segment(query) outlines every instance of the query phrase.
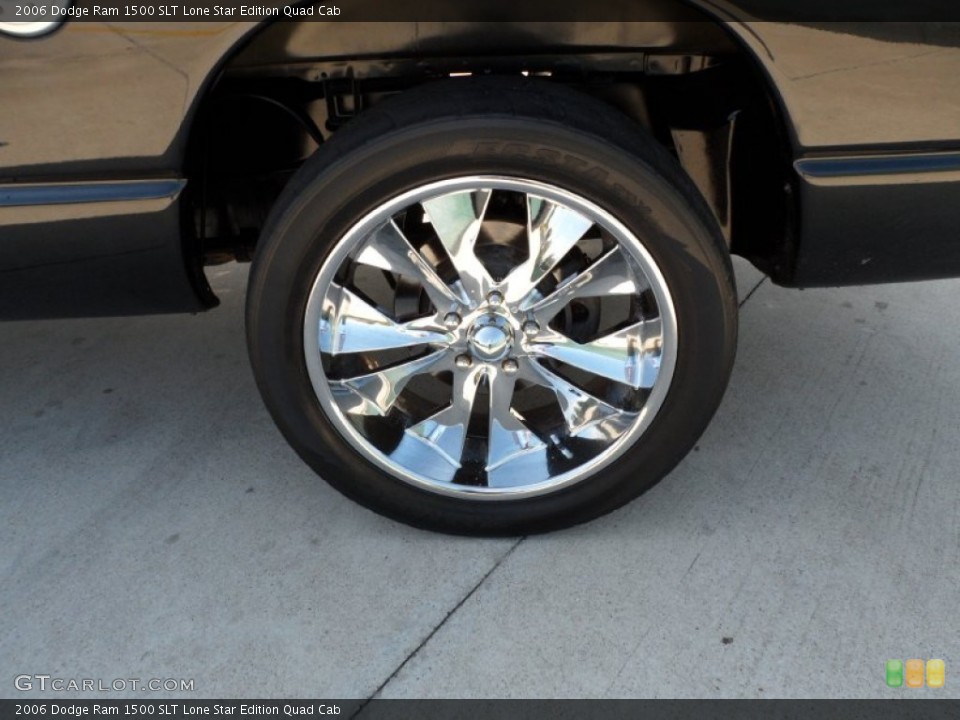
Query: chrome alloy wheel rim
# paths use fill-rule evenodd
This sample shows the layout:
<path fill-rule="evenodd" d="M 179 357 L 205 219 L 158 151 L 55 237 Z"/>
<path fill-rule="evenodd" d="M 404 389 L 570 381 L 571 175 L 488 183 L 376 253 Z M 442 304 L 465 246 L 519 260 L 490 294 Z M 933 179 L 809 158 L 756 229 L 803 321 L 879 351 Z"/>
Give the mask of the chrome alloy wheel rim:
<path fill-rule="evenodd" d="M 481 500 L 513 499 L 552 492 L 588 478 L 625 452 L 649 426 L 664 401 L 673 375 L 677 350 L 676 316 L 666 281 L 640 240 L 606 210 L 572 192 L 532 180 L 494 176 L 472 176 L 430 183 L 388 201 L 364 217 L 345 234 L 322 265 L 308 297 L 304 325 L 305 362 L 311 382 L 323 410 L 339 432 L 361 454 L 391 474 L 422 489 L 457 497 Z"/>

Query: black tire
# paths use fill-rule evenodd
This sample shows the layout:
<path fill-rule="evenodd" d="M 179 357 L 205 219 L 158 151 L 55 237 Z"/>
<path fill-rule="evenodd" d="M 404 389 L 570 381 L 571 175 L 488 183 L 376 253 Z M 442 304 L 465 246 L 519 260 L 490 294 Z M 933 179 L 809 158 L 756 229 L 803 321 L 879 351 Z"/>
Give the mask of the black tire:
<path fill-rule="evenodd" d="M 492 78 L 444 81 L 402 93 L 363 113 L 316 152 L 293 178 L 274 207 L 259 244 L 252 267 L 246 307 L 248 347 L 258 386 L 276 423 L 301 457 L 336 489 L 374 511 L 418 527 L 459 534 L 512 535 L 550 531 L 596 518 L 632 500 L 667 474 L 694 445 L 715 412 L 727 384 L 735 354 L 737 323 L 736 293 L 729 256 L 713 215 L 674 158 L 644 131 L 616 111 L 587 96 L 547 82 L 522 79 Z M 303 324 L 307 298 L 322 263 L 346 231 L 382 201 L 434 180 L 477 174 L 517 175 L 571 190 L 606 210 L 641 238 L 658 265 L 673 297 L 679 334 L 676 364 L 668 395 L 650 425 L 630 449 L 586 481 L 544 495 L 496 502 L 467 500 L 431 492 L 390 475 L 348 443 L 320 406 L 304 362 Z"/>

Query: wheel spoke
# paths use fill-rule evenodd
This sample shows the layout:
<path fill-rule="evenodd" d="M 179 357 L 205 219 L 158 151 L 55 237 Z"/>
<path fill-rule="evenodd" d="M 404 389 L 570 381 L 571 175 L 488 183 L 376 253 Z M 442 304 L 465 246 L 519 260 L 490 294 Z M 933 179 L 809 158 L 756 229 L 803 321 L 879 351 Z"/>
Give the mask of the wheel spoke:
<path fill-rule="evenodd" d="M 449 358 L 449 351 L 445 349 L 424 356 L 367 374 L 348 379 L 331 381 L 332 391 L 343 411 L 354 415 L 375 416 L 386 416 L 407 384 L 413 378 L 430 370 L 439 370 L 438 364 L 443 360 Z"/>
<path fill-rule="evenodd" d="M 520 305 L 520 310 L 532 312 L 539 324 L 546 325 L 574 298 L 637 294 L 639 290 L 627 261 L 620 249 L 615 247 L 602 256 L 581 272 L 567 279 L 548 295 L 538 300 L 532 296 L 528 297 L 527 302 Z"/>
<path fill-rule="evenodd" d="M 526 297 L 556 266 L 594 224 L 591 220 L 575 210 L 535 196 L 527 196 L 528 216 L 527 234 L 529 247 L 529 257 L 509 274 L 504 283 L 507 302 L 517 302 Z"/>
<path fill-rule="evenodd" d="M 545 450 L 545 445 L 524 423 L 511 407 L 517 376 L 510 376 L 498 369 L 490 369 L 488 376 L 490 395 L 490 406 L 487 467 L 488 474 L 520 455 Z"/>
<path fill-rule="evenodd" d="M 371 234 L 356 257 L 357 262 L 400 274 L 419 281 L 430 299 L 439 312 L 453 311 L 460 303 L 467 303 L 467 298 L 458 296 L 450 287 L 446 285 L 427 261 L 409 242 L 392 219 Z"/>
<path fill-rule="evenodd" d="M 451 193 L 421 202 L 422 206 L 450 259 L 458 273 L 465 292 L 474 304 L 479 304 L 494 284 L 487 270 L 475 255 L 474 248 L 492 192 L 488 190 L 477 190 Z"/>
<path fill-rule="evenodd" d="M 660 318 L 639 321 L 621 330 L 586 343 L 580 344 L 556 331 L 548 330 L 529 345 L 533 354 L 550 357 L 595 375 L 628 385 L 634 388 L 651 388 L 659 373 L 662 339 Z"/>
<path fill-rule="evenodd" d="M 332 283 L 323 304 L 319 322 L 319 348 L 321 352 L 333 354 L 364 352 L 417 346 L 432 343 L 447 344 L 451 338 L 429 318 L 418 319 L 405 323 L 399 323 L 389 318 L 349 289 Z"/>
<path fill-rule="evenodd" d="M 635 420 L 637 414 L 617 408 L 578 387 L 534 361 L 529 361 L 523 374 L 524 379 L 543 385 L 554 392 L 567 426 L 569 436 L 595 440 L 611 441 L 631 423 Z"/>
<path fill-rule="evenodd" d="M 449 406 L 405 431 L 407 437 L 427 445 L 446 460 L 448 464 L 456 468 L 460 467 L 467 432 L 479 384 L 484 374 L 484 366 L 476 366 L 470 370 L 454 372 L 454 377 L 452 401 Z"/>

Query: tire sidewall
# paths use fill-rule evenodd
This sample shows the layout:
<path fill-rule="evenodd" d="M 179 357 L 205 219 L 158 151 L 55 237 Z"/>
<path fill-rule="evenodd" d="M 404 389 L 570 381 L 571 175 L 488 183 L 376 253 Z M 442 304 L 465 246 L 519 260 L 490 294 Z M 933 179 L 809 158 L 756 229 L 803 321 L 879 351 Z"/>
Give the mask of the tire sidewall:
<path fill-rule="evenodd" d="M 347 151 L 322 148 L 301 170 L 275 206 L 252 269 L 247 309 L 249 347 L 258 383 L 271 414 L 292 446 L 321 476 L 351 498 L 407 523 L 453 532 L 505 534 L 546 530 L 596 517 L 628 501 L 661 478 L 686 454 L 708 423 L 726 385 L 733 359 L 736 302 L 730 286 L 729 259 L 718 245 L 715 224 L 696 192 L 682 176 L 668 177 L 644 159 L 603 138 L 561 124 L 530 118 L 484 116 L 472 118 L 444 118 L 382 134 Z M 523 499 L 488 501 L 466 500 L 430 492 L 388 475 L 370 462 L 343 437 L 323 411 L 306 371 L 302 327 L 309 293 L 322 266 L 338 241 L 358 220 L 388 200 L 431 182 L 470 175 L 498 175 L 533 180 L 565 188 L 605 209 L 634 232 L 658 265 L 673 299 L 678 329 L 678 352 L 671 386 L 661 409 L 640 439 L 600 472 L 557 492 Z"/>

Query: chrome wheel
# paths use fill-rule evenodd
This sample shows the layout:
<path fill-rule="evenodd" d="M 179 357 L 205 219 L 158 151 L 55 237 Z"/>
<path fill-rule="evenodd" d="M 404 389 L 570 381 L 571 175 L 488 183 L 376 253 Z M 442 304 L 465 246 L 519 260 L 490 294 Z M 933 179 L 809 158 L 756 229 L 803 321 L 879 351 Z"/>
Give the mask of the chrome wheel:
<path fill-rule="evenodd" d="M 602 208 L 569 191 L 530 180 L 478 175 L 432 183 L 383 204 L 351 227 L 325 260 L 309 294 L 304 323 L 305 360 L 311 383 L 321 406 L 341 434 L 366 457 L 396 477 L 433 492 L 475 499 L 501 499 L 544 494 L 586 479 L 628 449 L 647 428 L 663 402 L 673 376 L 678 342 L 674 306 L 661 272 L 639 238 Z"/>
<path fill-rule="evenodd" d="M 550 80 L 498 76 L 437 81 L 392 95 L 350 121 L 350 132 L 338 132 L 298 169 L 276 202 L 258 241 L 247 294 L 247 339 L 254 375 L 266 405 L 291 448 L 333 488 L 375 512 L 417 527 L 459 534 L 518 535 L 551 531 L 592 520 L 623 506 L 664 478 L 696 444 L 721 401 L 736 354 L 737 304 L 729 253 L 713 213 L 671 153 L 654 138 L 606 103 Z"/>

